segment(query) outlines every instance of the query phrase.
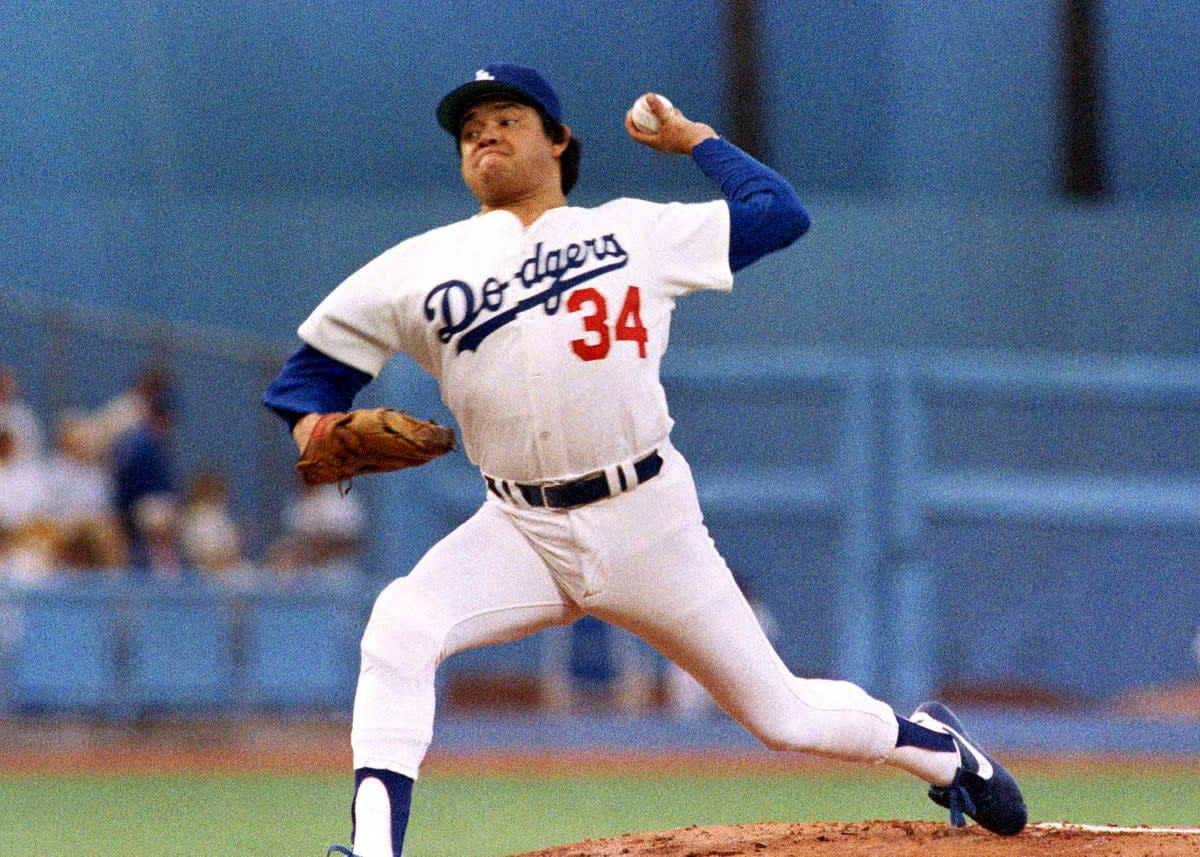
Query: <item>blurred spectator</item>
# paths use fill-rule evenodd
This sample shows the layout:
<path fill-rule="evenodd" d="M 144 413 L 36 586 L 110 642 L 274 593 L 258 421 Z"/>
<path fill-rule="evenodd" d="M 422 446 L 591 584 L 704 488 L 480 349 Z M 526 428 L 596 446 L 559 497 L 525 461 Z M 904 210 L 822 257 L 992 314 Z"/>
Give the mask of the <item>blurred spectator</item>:
<path fill-rule="evenodd" d="M 246 572 L 243 535 L 230 509 L 230 489 L 227 474 L 215 468 L 207 468 L 196 473 L 191 482 L 182 511 L 180 541 L 184 561 L 201 573 L 204 578 L 229 582 L 242 582 Z"/>
<path fill-rule="evenodd" d="M 0 425 L 0 575 L 6 582 L 19 585 L 37 584 L 52 576 L 55 566 L 57 544 L 55 527 L 48 518 L 49 499 L 45 472 L 40 458 L 19 458 L 17 451 L 19 445 L 14 431 L 6 425 Z"/>
<path fill-rule="evenodd" d="M 184 577 L 184 566 L 179 544 L 180 510 L 178 499 L 174 494 L 152 493 L 137 499 L 133 509 L 133 522 L 136 536 L 131 548 L 132 567 L 136 570 L 145 571 L 160 579 L 178 581 Z"/>
<path fill-rule="evenodd" d="M 172 399 L 174 395 L 170 373 L 162 365 L 152 364 L 138 374 L 130 388 L 112 399 L 94 413 L 92 418 L 98 432 L 98 438 L 104 449 L 111 449 L 121 437 L 150 419 L 153 411 Z"/>
<path fill-rule="evenodd" d="M 179 550 L 180 503 L 174 471 L 172 441 L 175 423 L 174 405 L 168 390 L 164 390 L 147 402 L 144 418 L 115 439 L 112 452 L 115 510 L 130 548 L 131 563 L 134 568 L 168 578 L 179 578 L 182 573 L 182 560 Z"/>
<path fill-rule="evenodd" d="M 38 518 L 23 526 L 7 531 L 0 536 L 0 583 L 22 587 L 40 586 L 55 579 L 59 572 L 58 557 L 60 546 L 58 530 L 52 522 L 44 518 Z"/>
<path fill-rule="evenodd" d="M 587 711 L 609 707 L 628 712 L 647 710 L 653 703 L 654 668 L 653 657 L 646 645 L 632 634 L 586 614 L 570 625 L 546 630 L 543 637 L 541 689 L 543 705 L 555 711 Z"/>
<path fill-rule="evenodd" d="M 29 460 L 41 456 L 44 451 L 44 435 L 40 421 L 29 406 L 20 397 L 20 386 L 14 371 L 10 366 L 0 364 L 0 424 L 8 427 L 12 432 L 12 441 L 14 448 L 11 454 L 18 460 Z"/>
<path fill-rule="evenodd" d="M 359 564 L 365 542 L 366 512 L 358 495 L 351 493 L 342 496 L 336 485 L 307 486 L 300 482 L 300 492 L 285 510 L 283 515 L 284 535 L 269 547 L 268 565 L 279 573 L 293 575 L 300 572 L 343 574 Z"/>
<path fill-rule="evenodd" d="M 122 567 L 129 561 L 125 539 L 113 510 L 114 480 L 104 453 L 100 433 L 93 423 L 81 415 L 67 413 L 56 419 L 54 452 L 46 464 L 47 484 L 51 514 L 60 531 L 59 562 L 65 567 L 75 569 L 110 569 Z"/>

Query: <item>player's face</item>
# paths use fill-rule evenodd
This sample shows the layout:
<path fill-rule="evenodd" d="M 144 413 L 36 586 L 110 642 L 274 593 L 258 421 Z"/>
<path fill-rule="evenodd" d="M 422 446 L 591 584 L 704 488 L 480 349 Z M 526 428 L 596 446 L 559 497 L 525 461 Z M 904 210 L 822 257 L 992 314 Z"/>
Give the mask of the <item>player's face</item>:
<path fill-rule="evenodd" d="M 467 185 L 485 208 L 501 208 L 546 194 L 561 195 L 559 159 L 567 143 L 554 143 L 547 136 L 539 113 L 533 107 L 498 98 L 482 101 L 472 106 L 465 115 L 459 136 L 462 175 Z"/>

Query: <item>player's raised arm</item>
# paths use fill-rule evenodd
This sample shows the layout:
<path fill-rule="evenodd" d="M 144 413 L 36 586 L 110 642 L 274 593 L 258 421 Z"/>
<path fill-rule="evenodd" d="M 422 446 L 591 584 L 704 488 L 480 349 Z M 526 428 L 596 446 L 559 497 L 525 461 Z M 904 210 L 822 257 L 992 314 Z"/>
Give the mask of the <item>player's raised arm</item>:
<path fill-rule="evenodd" d="M 768 254 L 786 248 L 808 231 L 811 221 L 796 192 L 785 178 L 724 139 L 706 140 L 692 151 L 693 159 L 705 174 L 720 186 L 730 209 L 730 267 L 736 272 Z"/>
<path fill-rule="evenodd" d="M 648 93 L 639 99 L 625 116 L 625 127 L 631 138 L 649 147 L 665 153 L 690 155 L 695 147 L 706 140 L 715 138 L 719 136 L 711 126 L 688 119 L 680 110 L 655 93 Z"/>
<path fill-rule="evenodd" d="M 785 178 L 717 134 L 710 125 L 690 120 L 667 100 L 654 93 L 648 93 L 638 99 L 625 117 L 625 127 L 631 138 L 660 152 L 690 155 L 710 179 L 719 185 L 730 209 L 730 268 L 736 272 L 770 253 L 787 247 L 807 231 L 811 222 L 795 191 Z"/>

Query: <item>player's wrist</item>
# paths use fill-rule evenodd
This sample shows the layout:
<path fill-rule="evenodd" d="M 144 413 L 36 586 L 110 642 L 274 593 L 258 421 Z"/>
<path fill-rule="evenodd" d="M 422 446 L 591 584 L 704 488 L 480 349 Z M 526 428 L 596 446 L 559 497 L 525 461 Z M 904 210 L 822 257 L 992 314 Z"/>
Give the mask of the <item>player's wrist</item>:
<path fill-rule="evenodd" d="M 700 144 L 709 140 L 718 139 L 720 135 L 709 125 L 701 123 L 695 123 L 696 127 L 690 139 L 690 144 L 687 150 L 689 154 Z"/>
<path fill-rule="evenodd" d="M 292 430 L 292 436 L 299 450 L 303 451 L 313 430 L 321 415 L 316 413 L 309 413 L 296 422 Z"/>

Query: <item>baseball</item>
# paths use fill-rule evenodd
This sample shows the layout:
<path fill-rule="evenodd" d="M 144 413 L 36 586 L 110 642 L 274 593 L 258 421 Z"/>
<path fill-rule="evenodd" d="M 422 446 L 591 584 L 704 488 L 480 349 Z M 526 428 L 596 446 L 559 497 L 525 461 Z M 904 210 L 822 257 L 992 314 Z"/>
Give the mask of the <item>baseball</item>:
<path fill-rule="evenodd" d="M 643 95 L 636 100 L 631 109 L 632 121 L 635 127 L 643 133 L 652 134 L 657 132 L 659 127 L 659 121 L 647 104 L 647 95 Z M 656 96 L 668 111 L 673 108 L 672 103 L 663 95 Z"/>

